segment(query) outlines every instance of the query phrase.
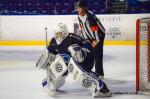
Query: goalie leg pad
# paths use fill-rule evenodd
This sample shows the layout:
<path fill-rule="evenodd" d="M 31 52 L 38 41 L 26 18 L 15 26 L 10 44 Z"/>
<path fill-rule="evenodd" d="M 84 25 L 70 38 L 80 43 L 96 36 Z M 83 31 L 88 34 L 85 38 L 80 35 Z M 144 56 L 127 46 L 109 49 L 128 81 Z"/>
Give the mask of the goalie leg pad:
<path fill-rule="evenodd" d="M 99 79 L 94 75 L 85 71 L 84 69 L 83 71 L 83 67 L 82 69 L 80 65 L 79 67 L 79 64 L 75 62 L 73 58 L 70 58 L 70 60 L 68 66 L 68 70 L 71 75 L 71 77 L 75 80 L 79 82 L 81 82 L 82 85 L 86 87 L 88 87 L 89 85 L 89 87 L 96 84 L 97 83 Z"/>
<path fill-rule="evenodd" d="M 66 64 L 65 64 L 63 59 L 61 55 L 57 54 L 55 60 L 49 67 L 47 70 L 47 77 L 48 87 L 50 91 L 56 90 L 57 89 L 61 87 L 65 82 L 66 75 L 67 69 L 67 68 Z"/>
<path fill-rule="evenodd" d="M 101 89 L 103 87 L 104 83 L 104 82 L 97 77 L 93 72 L 88 72 L 83 69 L 79 64 L 75 62 L 73 58 L 70 58 L 70 60 L 68 64 L 68 70 L 70 75 L 71 73 L 71 77 L 75 80 L 79 82 L 82 82 L 80 83 L 86 87 L 89 86 L 89 87 L 92 86 L 98 88 L 96 89 Z"/>
<path fill-rule="evenodd" d="M 83 87 L 90 88 L 90 87 L 94 87 L 94 91 L 92 96 L 95 97 L 107 97 L 111 96 L 111 92 L 110 94 L 109 90 L 104 82 L 98 78 L 95 74 L 91 72 L 87 72 L 80 67 L 82 66 L 78 66 L 80 65 L 74 61 L 73 58 L 71 58 L 68 65 L 68 70 L 70 74 L 71 74 L 73 79 L 79 81 Z"/>

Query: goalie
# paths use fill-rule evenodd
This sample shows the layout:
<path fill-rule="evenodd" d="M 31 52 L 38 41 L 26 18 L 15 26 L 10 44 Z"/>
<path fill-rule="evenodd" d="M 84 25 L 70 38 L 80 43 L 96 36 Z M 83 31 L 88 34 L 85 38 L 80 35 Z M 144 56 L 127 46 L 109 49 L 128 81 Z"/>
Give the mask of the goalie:
<path fill-rule="evenodd" d="M 55 37 L 53 38 L 52 39 L 49 45 L 42 55 L 38 61 L 36 65 L 36 67 L 46 70 L 47 74 L 46 80 L 45 78 L 42 83 L 43 87 L 47 87 L 49 92 L 51 95 L 55 95 L 56 91 L 65 83 L 65 79 L 67 75 L 71 75 L 72 78 L 77 81 L 84 87 L 88 88 L 90 87 L 94 88 L 94 92 L 92 93 L 92 97 L 107 97 L 111 96 L 111 94 L 105 83 L 101 80 L 91 71 L 93 67 L 94 63 L 94 59 L 92 55 L 92 49 L 89 44 L 79 37 L 74 34 L 68 32 L 68 30 L 65 24 L 61 23 L 59 23 L 55 32 Z"/>

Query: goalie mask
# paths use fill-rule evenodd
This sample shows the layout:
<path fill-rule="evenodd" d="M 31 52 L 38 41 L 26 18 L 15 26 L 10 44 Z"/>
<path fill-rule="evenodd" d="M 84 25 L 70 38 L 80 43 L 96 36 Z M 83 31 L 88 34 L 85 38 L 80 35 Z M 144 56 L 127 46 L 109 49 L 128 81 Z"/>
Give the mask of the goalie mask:
<path fill-rule="evenodd" d="M 55 37 L 57 44 L 61 44 L 61 43 L 69 34 L 68 29 L 66 25 L 67 24 L 59 23 L 57 27 L 56 28 L 55 33 Z"/>

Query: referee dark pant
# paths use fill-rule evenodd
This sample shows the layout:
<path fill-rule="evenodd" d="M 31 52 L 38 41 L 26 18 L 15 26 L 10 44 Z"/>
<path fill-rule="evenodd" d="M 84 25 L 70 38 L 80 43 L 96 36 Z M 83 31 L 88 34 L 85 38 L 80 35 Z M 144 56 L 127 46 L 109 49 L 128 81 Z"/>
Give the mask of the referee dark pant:
<path fill-rule="evenodd" d="M 104 76 L 103 65 L 103 47 L 104 41 L 102 41 L 98 43 L 94 49 L 93 47 L 93 51 L 95 62 L 95 72 L 97 76 Z"/>

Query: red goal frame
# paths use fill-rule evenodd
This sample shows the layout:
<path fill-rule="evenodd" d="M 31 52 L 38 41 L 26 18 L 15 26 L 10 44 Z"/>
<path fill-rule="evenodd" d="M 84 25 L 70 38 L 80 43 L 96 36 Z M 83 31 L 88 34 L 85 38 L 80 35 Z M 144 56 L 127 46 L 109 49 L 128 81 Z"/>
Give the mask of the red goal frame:
<path fill-rule="evenodd" d="M 136 22 L 136 92 L 137 94 L 140 89 L 139 90 L 140 81 L 139 83 L 140 78 L 139 80 L 140 74 L 139 76 L 140 69 L 139 71 L 140 67 L 139 69 L 140 65 L 140 55 L 139 57 L 140 53 L 140 38 L 139 40 L 140 36 L 140 21 L 141 19 L 138 19 Z M 147 25 L 148 29 L 147 27 L 148 33 L 148 49 L 149 49 L 147 53 L 148 53 L 148 71 L 147 69 L 148 75 L 147 76 L 149 83 L 150 81 L 150 23 L 149 21 Z M 144 18 L 142 19 L 147 19 L 148 18 Z"/>

